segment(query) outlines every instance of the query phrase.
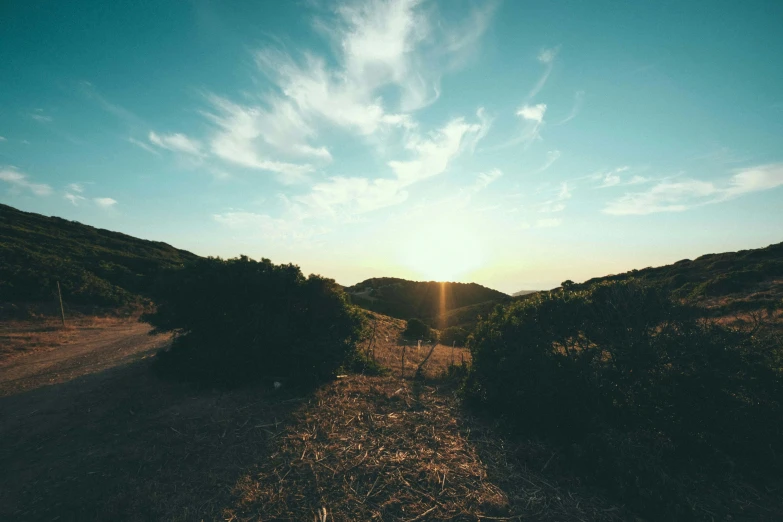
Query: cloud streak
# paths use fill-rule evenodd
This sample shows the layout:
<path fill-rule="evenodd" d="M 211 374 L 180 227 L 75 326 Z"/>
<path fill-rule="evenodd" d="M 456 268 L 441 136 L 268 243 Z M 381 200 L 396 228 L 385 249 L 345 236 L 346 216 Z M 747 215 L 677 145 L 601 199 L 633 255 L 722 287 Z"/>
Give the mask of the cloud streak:
<path fill-rule="evenodd" d="M 94 203 L 100 207 L 106 209 L 111 208 L 117 204 L 117 201 L 112 198 L 108 197 L 102 197 L 98 198 L 93 198 Z"/>
<path fill-rule="evenodd" d="M 52 194 L 53 190 L 48 184 L 38 183 L 34 183 L 30 181 L 28 176 L 12 167 L 0 167 L 0 181 L 3 181 L 11 185 L 13 191 L 29 191 L 38 196 L 47 196 Z"/>
<path fill-rule="evenodd" d="M 663 181 L 643 192 L 627 193 L 621 197 L 609 202 L 601 212 L 612 215 L 644 215 L 662 212 L 681 212 L 695 207 L 723 202 L 749 194 L 773 189 L 783 185 L 783 163 L 762 165 L 735 170 L 731 177 L 721 182 L 703 181 L 697 180 Z"/>

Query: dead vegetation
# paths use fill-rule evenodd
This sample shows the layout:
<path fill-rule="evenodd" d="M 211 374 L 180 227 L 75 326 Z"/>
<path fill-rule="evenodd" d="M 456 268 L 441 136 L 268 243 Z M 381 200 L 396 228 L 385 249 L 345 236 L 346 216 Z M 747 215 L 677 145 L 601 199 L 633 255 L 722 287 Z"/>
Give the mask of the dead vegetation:
<path fill-rule="evenodd" d="M 516 520 L 531 518 L 538 520 L 620 519 L 621 510 L 559 489 L 533 470 L 519 469 L 510 459 L 506 445 L 473 420 L 456 415 L 456 405 L 450 389 L 419 382 L 402 381 L 397 378 L 356 376 L 338 381 L 324 388 L 294 413 L 283 434 L 274 442 L 270 457 L 238 481 L 236 487 L 237 503 L 225 511 L 226 520 L 314 520 L 344 521 L 359 520 Z"/>

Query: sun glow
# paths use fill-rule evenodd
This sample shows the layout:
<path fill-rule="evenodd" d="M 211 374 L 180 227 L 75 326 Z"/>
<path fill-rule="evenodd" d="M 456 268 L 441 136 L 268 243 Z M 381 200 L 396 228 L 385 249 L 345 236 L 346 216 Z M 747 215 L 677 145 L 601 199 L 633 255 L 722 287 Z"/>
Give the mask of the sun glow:
<path fill-rule="evenodd" d="M 481 267 L 484 261 L 484 251 L 478 233 L 469 225 L 440 220 L 426 224 L 415 230 L 410 231 L 409 236 L 402 239 L 399 244 L 399 261 L 425 280 L 446 281 L 454 281 Z"/>

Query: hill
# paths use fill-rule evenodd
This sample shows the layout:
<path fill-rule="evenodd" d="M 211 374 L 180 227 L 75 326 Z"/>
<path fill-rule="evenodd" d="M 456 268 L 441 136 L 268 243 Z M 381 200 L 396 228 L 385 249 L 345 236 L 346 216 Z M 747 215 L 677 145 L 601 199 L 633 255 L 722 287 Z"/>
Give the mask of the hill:
<path fill-rule="evenodd" d="M 783 297 L 783 242 L 762 248 L 703 255 L 693 260 L 685 259 L 670 265 L 633 270 L 624 273 L 595 278 L 573 286 L 585 288 L 604 281 L 621 281 L 635 278 L 643 282 L 665 288 L 673 292 L 676 297 L 714 309 L 718 312 L 738 312 L 776 306 Z"/>
<path fill-rule="evenodd" d="M 421 282 L 395 278 L 371 278 L 346 289 L 353 303 L 376 312 L 403 319 L 415 317 L 428 321 L 434 327 L 454 326 L 475 321 L 477 310 L 482 311 L 488 306 L 490 310 L 495 304 L 508 301 L 511 297 L 506 294 L 475 283 L 433 282 Z"/>
<path fill-rule="evenodd" d="M 145 240 L 63 219 L 25 212 L 0 203 L 0 303 L 6 312 L 12 310 L 8 303 L 52 302 L 56 295 L 56 282 L 60 281 L 65 304 L 115 308 L 140 303 L 157 273 L 164 268 L 179 265 L 198 256 L 189 252 L 175 248 L 165 243 Z"/>
<path fill-rule="evenodd" d="M 521 290 L 510 294 L 514 297 L 517 297 L 532 294 L 538 292 L 538 290 Z"/>

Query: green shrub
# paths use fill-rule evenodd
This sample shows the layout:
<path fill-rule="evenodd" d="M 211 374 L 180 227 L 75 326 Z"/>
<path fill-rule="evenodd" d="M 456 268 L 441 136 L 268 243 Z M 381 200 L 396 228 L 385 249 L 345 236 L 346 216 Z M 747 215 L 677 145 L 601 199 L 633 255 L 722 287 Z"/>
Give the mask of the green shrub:
<path fill-rule="evenodd" d="M 498 310 L 479 323 L 471 338 L 472 365 L 462 391 L 467 403 L 503 418 L 517 431 L 547 438 L 566 447 L 576 465 L 593 480 L 617 494 L 623 502 L 657 516 L 680 517 L 691 508 L 673 476 L 683 469 L 718 472 L 736 468 L 748 474 L 773 476 L 783 469 L 779 456 L 783 450 L 783 388 L 780 376 L 780 346 L 772 340 L 706 321 L 692 308 L 673 302 L 665 292 L 630 281 L 602 283 L 583 290 L 543 294 Z"/>
<path fill-rule="evenodd" d="M 160 369 L 200 384 L 234 386 L 269 378 L 307 385 L 330 378 L 340 366 L 353 357 L 362 322 L 361 313 L 347 304 L 345 295 L 333 281 L 313 275 L 306 279 L 296 265 L 274 265 L 267 259 L 257 262 L 243 256 L 237 259 L 223 260 L 214 258 L 198 260 L 179 270 L 174 270 L 162 277 L 155 291 L 157 311 L 143 318 L 160 331 L 176 331 L 180 333 L 169 350 L 159 354 L 157 364 Z"/>

